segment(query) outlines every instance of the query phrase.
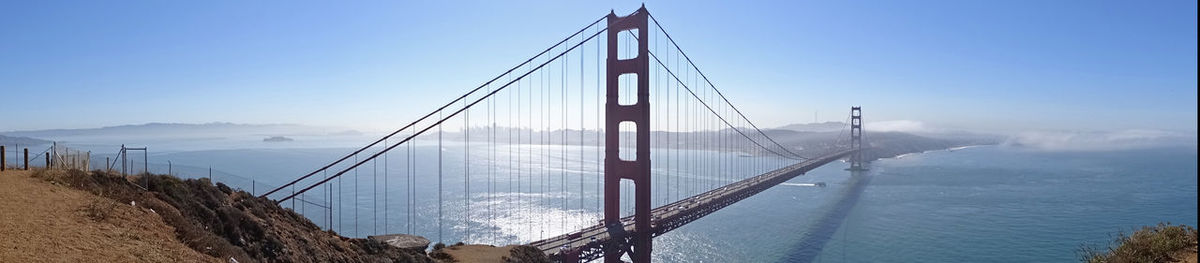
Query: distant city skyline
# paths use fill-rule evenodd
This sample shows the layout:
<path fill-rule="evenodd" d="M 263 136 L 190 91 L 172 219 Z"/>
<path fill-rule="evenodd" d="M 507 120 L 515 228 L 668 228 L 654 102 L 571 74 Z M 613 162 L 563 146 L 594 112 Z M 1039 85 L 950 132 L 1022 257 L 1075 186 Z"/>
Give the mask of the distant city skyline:
<path fill-rule="evenodd" d="M 10 13 L 0 19 L 0 51 L 0 109 L 6 113 L 0 131 L 98 127 L 155 122 L 184 123 L 288 123 L 341 127 L 371 131 L 396 129 L 476 86 L 613 9 L 618 15 L 632 12 L 641 2 L 422 2 L 414 3 L 230 2 L 145 2 L 105 3 L 9 2 L 0 5 Z M 817 3 L 782 1 L 747 4 L 718 2 L 645 4 L 710 78 L 762 128 L 816 121 L 842 121 L 850 105 L 862 105 L 867 122 L 902 128 L 1001 132 L 1157 130 L 1195 132 L 1197 124 L 1196 2 L 1036 1 L 973 2 Z"/>

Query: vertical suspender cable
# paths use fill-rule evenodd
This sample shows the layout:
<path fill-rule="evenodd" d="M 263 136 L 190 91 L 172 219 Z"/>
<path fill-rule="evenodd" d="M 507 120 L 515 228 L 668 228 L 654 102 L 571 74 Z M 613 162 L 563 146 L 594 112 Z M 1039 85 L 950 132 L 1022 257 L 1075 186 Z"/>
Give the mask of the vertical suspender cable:
<path fill-rule="evenodd" d="M 681 106 L 679 92 L 679 86 L 678 82 L 673 82 L 675 87 L 676 95 L 675 112 L 672 116 L 676 116 L 675 121 L 675 129 L 676 134 L 673 143 L 675 147 L 674 152 L 677 158 L 674 158 L 675 177 L 675 187 L 674 185 L 675 195 L 673 200 L 677 201 L 679 200 L 680 186 L 680 182 L 682 178 L 682 174 L 680 172 L 682 166 L 680 166 L 682 156 L 680 155 L 682 146 L 679 141 L 682 134 L 681 121 L 679 117 L 682 113 L 680 112 Z M 676 71 L 678 71 L 678 62 L 676 65 Z"/>
<path fill-rule="evenodd" d="M 443 126 L 438 123 L 438 144 L 437 148 L 438 156 L 438 227 L 438 239 L 439 243 L 444 243 L 442 222 L 443 210 L 443 201 L 442 197 L 443 193 L 443 175 L 442 171 L 443 151 L 443 146 L 442 142 L 443 138 Z M 439 111 L 439 119 L 442 119 L 442 112 Z"/>
<path fill-rule="evenodd" d="M 388 203 L 388 154 L 389 153 L 385 152 L 384 157 L 384 170 L 383 168 L 384 176 L 383 178 L 384 182 L 384 190 L 383 194 L 384 200 L 384 233 L 390 233 L 388 230 L 388 225 L 390 222 L 388 219 L 389 210 Z M 386 138 L 384 144 L 384 148 L 386 149 L 388 145 Z"/>
<path fill-rule="evenodd" d="M 353 213 L 355 218 L 353 223 L 354 227 L 354 235 L 357 236 L 359 235 L 358 229 L 359 217 L 359 206 L 358 202 L 359 200 L 358 196 L 359 192 L 358 184 L 359 180 L 358 173 L 358 169 L 357 166 L 354 170 L 354 194 Z M 355 163 L 357 163 L 359 158 L 355 154 Z"/>
<path fill-rule="evenodd" d="M 569 75 L 569 56 L 564 56 L 563 65 L 563 69 L 561 78 L 562 86 L 561 84 L 560 105 L 562 109 L 560 113 L 562 122 L 561 124 L 560 139 L 562 143 L 559 147 L 560 151 L 560 176 L 561 192 L 563 192 L 563 212 L 566 213 L 569 200 L 566 189 L 566 146 L 568 114 L 567 113 L 567 86 Z M 560 217 L 562 229 L 565 229 L 565 222 L 566 216 Z"/>
<path fill-rule="evenodd" d="M 580 117 L 579 121 L 580 125 L 579 142 L 579 156 L 578 160 L 580 165 L 578 179 L 580 184 L 579 201 L 579 207 L 580 211 L 584 211 L 584 191 L 585 187 L 584 182 L 584 148 L 584 133 L 586 129 L 584 126 L 585 120 L 585 75 L 585 53 L 584 48 L 580 47 L 580 72 L 579 77 L 580 105 Z M 582 216 L 580 217 L 581 225 L 587 225 Z M 581 37 L 581 42 L 586 42 L 585 38 Z"/>
<path fill-rule="evenodd" d="M 517 184 L 516 198 L 517 197 L 516 207 L 518 218 L 523 218 L 524 214 L 522 199 L 522 183 L 521 179 L 523 164 L 522 159 L 523 151 L 522 151 L 523 125 L 520 111 L 522 111 L 522 93 L 523 89 L 520 84 L 518 87 L 516 97 L 516 105 L 517 109 L 514 113 L 517 122 L 516 125 L 516 136 L 517 144 L 515 145 L 516 157 L 515 168 L 516 166 L 516 179 L 514 180 Z M 526 80 L 518 80 L 518 84 L 522 81 L 528 81 Z M 514 105 L 510 105 L 510 110 L 511 110 Z M 511 154 L 514 149 L 510 149 L 510 154 Z M 517 240 L 520 242 L 523 240 Z"/>
<path fill-rule="evenodd" d="M 539 148 L 540 166 L 539 177 L 541 180 L 539 190 L 539 194 L 537 197 L 537 203 L 531 203 L 531 209 L 536 209 L 538 204 L 543 203 L 550 203 L 547 196 L 549 183 L 549 172 L 548 161 L 549 150 L 547 146 L 549 140 L 548 136 L 549 132 L 549 94 L 553 72 L 549 72 L 546 76 L 543 85 L 539 90 L 539 116 L 541 132 L 539 134 Z M 539 239 L 544 238 L 546 223 L 545 213 L 538 213 L 540 217 L 539 224 Z M 547 71 L 554 69 L 550 68 Z"/>
<path fill-rule="evenodd" d="M 470 242 L 471 232 L 470 226 L 471 222 L 470 192 L 470 108 L 464 112 L 464 126 L 463 128 L 464 144 L 464 201 L 466 210 L 465 217 L 466 236 L 463 241 L 466 242 Z M 464 99 L 464 109 L 466 102 Z"/>
<path fill-rule="evenodd" d="M 488 230 L 488 234 L 493 234 L 496 232 L 490 230 L 492 222 L 492 209 L 491 205 L 492 199 L 492 173 L 494 168 L 492 163 L 494 156 L 494 146 L 492 143 L 493 137 L 493 116 L 494 108 L 493 98 L 489 97 L 487 101 L 486 122 L 485 121 L 487 136 L 487 140 L 486 144 L 487 152 L 487 196 L 486 200 L 487 206 L 487 223 L 483 229 Z M 495 244 L 494 235 L 489 235 L 488 242 Z M 490 94 L 490 85 L 488 88 Z"/>
<path fill-rule="evenodd" d="M 675 150 L 678 146 L 673 143 L 672 136 L 673 131 L 671 124 L 671 118 L 665 118 L 666 122 L 663 129 L 666 136 L 666 140 L 667 148 L 665 149 L 666 153 L 664 160 L 666 167 L 666 173 L 664 177 L 665 193 L 664 199 L 665 203 L 669 203 L 672 201 L 671 194 L 671 185 L 670 181 L 675 172 L 671 157 Z M 663 87 L 665 97 L 664 102 L 664 111 L 670 113 L 671 107 L 671 86 L 668 81 L 666 85 L 667 86 Z M 665 65 L 656 65 L 656 75 L 660 77 L 665 77 L 661 75 L 661 71 Z M 674 114 L 668 114 L 670 116 L 674 116 Z M 656 43 L 656 52 L 658 47 Z M 656 34 L 656 40 L 658 37 L 656 32 Z M 669 61 L 669 55 L 667 60 Z"/>
<path fill-rule="evenodd" d="M 413 153 L 413 142 L 408 142 L 405 154 L 405 199 L 405 233 L 413 234 L 412 209 L 412 194 L 411 190 L 413 189 L 412 185 L 413 181 L 412 177 L 413 165 L 412 157 Z"/>
<path fill-rule="evenodd" d="M 514 152 L 514 148 L 519 145 L 519 131 L 520 125 L 519 120 L 516 125 L 512 125 L 515 118 L 513 112 L 513 93 L 511 90 L 508 94 L 508 103 L 507 108 L 508 112 L 508 126 L 506 139 L 508 151 L 508 170 L 507 175 L 509 198 L 515 195 L 519 196 L 519 187 L 517 192 L 513 191 L 514 174 L 519 175 L 519 173 L 514 173 L 515 168 L 520 168 L 513 163 Z M 516 128 L 518 132 L 518 144 L 513 144 L 513 132 Z M 519 101 L 521 87 L 521 83 L 520 79 L 517 83 L 517 97 Z M 515 211 L 509 211 L 509 214 L 513 214 Z"/>
<path fill-rule="evenodd" d="M 372 211 L 373 215 L 372 220 L 373 230 L 372 228 L 373 234 L 378 234 L 378 199 L 377 184 L 378 164 L 377 159 L 372 159 L 372 164 L 373 168 L 372 177 L 373 182 L 372 183 Z"/>
<path fill-rule="evenodd" d="M 595 184 L 596 190 L 596 212 L 598 217 L 602 219 L 601 201 L 603 198 L 603 193 L 601 189 L 603 175 L 602 164 L 604 161 L 602 157 L 602 137 L 605 132 L 612 132 L 606 130 L 602 127 L 601 118 L 604 96 L 602 90 L 602 84 L 601 80 L 602 72 L 601 61 L 606 61 L 607 56 L 604 56 L 605 59 L 601 59 L 601 47 L 600 43 L 607 43 L 607 40 L 598 38 L 596 48 L 596 53 L 597 57 L 596 64 L 596 128 L 596 146 L 595 150 L 596 154 L 596 180 Z M 597 28 L 597 35 L 600 31 L 599 26 Z M 603 36 L 600 38 L 605 38 L 608 36 Z"/>
<path fill-rule="evenodd" d="M 657 64 L 654 67 L 654 95 L 654 124 L 650 129 L 650 135 L 655 135 L 654 128 L 655 124 L 659 126 L 659 130 L 661 130 L 662 114 L 661 112 L 662 108 L 661 104 L 662 96 L 662 84 L 660 83 L 659 68 Z M 660 205 L 649 205 L 655 208 L 662 204 L 666 204 L 662 199 L 662 185 L 661 180 L 652 180 L 655 185 L 654 188 L 654 197 L 651 201 L 656 201 Z M 659 37 L 654 35 L 654 52 L 659 53 Z M 661 138 L 652 139 L 653 140 L 649 142 L 658 143 L 659 145 L 658 149 L 662 148 L 661 137 L 662 132 L 655 133 Z M 650 177 L 653 177 L 653 172 L 650 172 Z M 650 171 L 654 171 L 654 169 L 650 169 Z"/>
<path fill-rule="evenodd" d="M 339 231 L 344 229 L 344 220 L 343 214 L 344 208 L 342 207 L 344 199 L 344 192 L 343 181 L 341 177 L 338 177 L 338 181 L 337 183 L 338 187 L 337 194 L 338 210 L 337 212 L 338 222 L 337 226 Z"/>

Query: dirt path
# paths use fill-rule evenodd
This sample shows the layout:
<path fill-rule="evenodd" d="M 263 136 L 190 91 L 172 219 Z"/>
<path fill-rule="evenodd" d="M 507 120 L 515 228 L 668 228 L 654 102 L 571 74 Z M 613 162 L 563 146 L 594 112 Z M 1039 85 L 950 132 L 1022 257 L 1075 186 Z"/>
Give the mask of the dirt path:
<path fill-rule="evenodd" d="M 187 247 L 174 238 L 173 229 L 162 221 L 157 214 L 147 209 L 119 203 L 85 192 L 54 184 L 29 176 L 29 171 L 11 171 L 0 172 L 0 262 L 222 262 L 217 259 L 199 253 Z"/>
<path fill-rule="evenodd" d="M 1198 263 L 1198 257 L 1197 248 L 1193 247 L 1194 248 L 1190 248 L 1181 250 L 1176 253 L 1176 258 L 1179 259 L 1177 263 Z"/>
<path fill-rule="evenodd" d="M 505 263 L 504 258 L 511 254 L 511 250 L 514 246 L 497 247 L 486 245 L 463 245 L 459 246 L 446 247 L 443 251 L 450 255 L 457 262 L 486 263 Z"/>

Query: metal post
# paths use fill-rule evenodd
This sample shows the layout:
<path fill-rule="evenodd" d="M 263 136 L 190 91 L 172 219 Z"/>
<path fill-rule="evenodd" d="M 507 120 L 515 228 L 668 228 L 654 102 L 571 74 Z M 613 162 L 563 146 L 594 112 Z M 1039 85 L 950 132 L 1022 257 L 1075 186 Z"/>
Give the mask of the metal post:
<path fill-rule="evenodd" d="M 168 175 L 173 175 L 173 165 L 171 161 L 169 159 L 168 161 Z"/>
<path fill-rule="evenodd" d="M 146 189 L 149 190 L 149 172 L 144 169 L 144 174 L 142 175 L 145 186 Z M 143 151 L 144 157 L 146 156 L 144 149 Z M 130 167 L 131 172 L 135 168 Z M 144 162 L 146 161 L 144 158 Z"/>
<path fill-rule="evenodd" d="M 29 170 L 29 152 L 28 148 L 24 148 L 23 155 L 24 153 L 24 170 Z"/>
<path fill-rule="evenodd" d="M 6 153 L 5 146 L 1 145 L 0 146 L 0 171 L 4 171 L 6 168 L 6 163 L 7 165 L 6 158 Z"/>
<path fill-rule="evenodd" d="M 650 152 L 650 124 L 648 35 L 648 13 L 644 6 L 625 18 L 611 13 L 607 16 L 608 26 L 607 38 L 606 113 L 604 188 L 604 222 L 606 226 L 620 225 L 620 181 L 626 179 L 633 182 L 635 199 L 634 234 L 629 239 L 633 248 L 630 257 L 635 263 L 650 262 L 651 243 L 650 214 L 651 175 Z M 620 126 L 621 122 L 630 122 L 636 125 L 636 159 L 631 161 L 620 160 Z M 635 74 L 637 79 L 637 102 L 631 105 L 620 105 L 620 94 L 619 77 L 625 74 Z M 619 35 L 637 29 L 637 56 L 630 59 L 618 59 L 618 43 Z M 613 247 L 604 250 L 604 262 L 611 263 L 620 262 L 625 248 Z"/>

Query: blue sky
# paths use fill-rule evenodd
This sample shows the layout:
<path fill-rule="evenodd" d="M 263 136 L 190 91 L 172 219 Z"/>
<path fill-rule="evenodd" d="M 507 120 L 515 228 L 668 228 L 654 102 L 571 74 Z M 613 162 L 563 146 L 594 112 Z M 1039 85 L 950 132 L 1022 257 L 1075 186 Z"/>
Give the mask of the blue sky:
<path fill-rule="evenodd" d="M 641 2 L 423 1 L 419 2 L 237 1 L 199 2 L 177 1 L 8 1 L 0 4 L 0 112 L 5 116 L 0 131 L 13 130 L 92 127 L 151 122 L 188 122 L 289 123 L 341 126 L 369 130 L 393 129 L 482 83 L 614 8 L 619 15 L 636 9 Z M 1197 124 L 1197 10 L 1196 1 L 793 1 L 742 3 L 735 1 L 670 1 L 645 4 L 713 81 L 762 127 L 812 121 L 814 112 L 819 112 L 821 121 L 842 121 L 849 105 L 862 105 L 869 121 L 907 120 L 942 129 L 1011 132 L 1030 130 L 1087 131 L 1146 129 L 1195 132 Z"/>

